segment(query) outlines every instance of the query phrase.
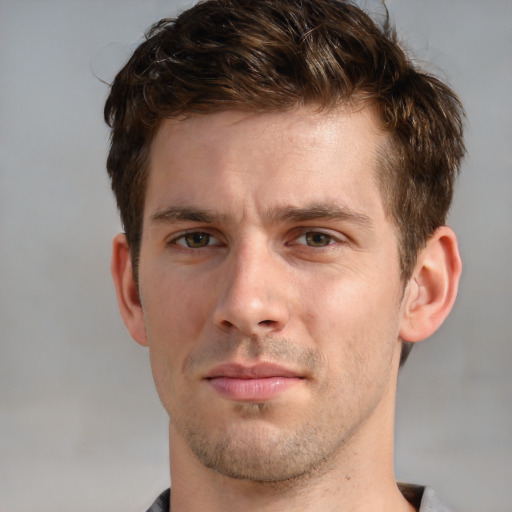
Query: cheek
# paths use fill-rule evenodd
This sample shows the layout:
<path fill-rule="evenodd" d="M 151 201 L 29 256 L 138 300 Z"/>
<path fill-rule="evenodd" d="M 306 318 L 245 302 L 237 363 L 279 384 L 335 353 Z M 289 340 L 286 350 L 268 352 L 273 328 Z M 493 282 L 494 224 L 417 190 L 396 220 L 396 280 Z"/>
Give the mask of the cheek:
<path fill-rule="evenodd" d="M 339 422 L 349 424 L 354 417 L 366 417 L 380 401 L 392 381 L 394 362 L 399 345 L 398 340 L 399 317 L 394 294 L 375 290 L 373 285 L 336 286 L 332 284 L 324 288 L 324 293 L 310 294 L 311 303 L 309 318 L 303 324 L 308 330 L 308 337 L 313 340 L 322 356 L 325 366 L 325 378 L 319 391 L 318 402 L 324 392 L 331 401 L 338 404 L 333 414 L 340 417 Z"/>
<path fill-rule="evenodd" d="M 158 279 L 151 279 L 141 275 L 141 294 L 153 376 L 161 399 L 165 403 L 165 396 L 170 396 L 175 388 L 174 384 L 183 372 L 183 364 L 186 359 L 194 350 L 202 335 L 208 316 L 208 304 L 209 298 L 200 287 L 196 287 L 182 280 L 159 275 Z"/>
<path fill-rule="evenodd" d="M 370 278 L 361 279 L 360 276 L 346 274 L 336 278 L 327 279 L 315 286 L 308 286 L 309 293 L 301 295 L 298 309 L 302 325 L 321 350 L 328 354 L 328 360 L 343 359 L 344 367 L 349 359 L 369 359 L 380 356 L 394 347 L 398 338 L 399 320 L 399 291 L 393 280 Z"/>
<path fill-rule="evenodd" d="M 314 275 L 308 276 L 295 280 L 296 286 L 295 294 L 298 299 L 298 309 L 299 315 L 307 326 L 328 331 L 339 329 L 343 324 L 346 328 L 353 323 L 357 323 L 357 319 L 364 317 L 366 311 L 373 308 L 373 302 L 377 299 L 372 293 L 368 284 L 344 271 L 336 273 L 331 273 L 324 276 Z"/>
<path fill-rule="evenodd" d="M 159 272 L 156 278 L 145 279 L 141 288 L 141 295 L 147 332 L 151 342 L 161 344 L 172 345 L 177 341 L 181 347 L 184 341 L 192 340 L 201 330 L 206 316 L 207 306 L 211 298 L 207 292 L 207 288 L 197 283 L 176 275 Z"/>

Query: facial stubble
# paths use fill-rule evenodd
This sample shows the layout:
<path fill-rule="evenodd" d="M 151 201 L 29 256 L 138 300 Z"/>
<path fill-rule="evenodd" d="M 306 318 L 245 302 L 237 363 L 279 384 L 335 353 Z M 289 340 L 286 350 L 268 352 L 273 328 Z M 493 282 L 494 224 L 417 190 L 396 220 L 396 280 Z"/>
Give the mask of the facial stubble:
<path fill-rule="evenodd" d="M 334 388 L 328 377 L 328 364 L 317 351 L 301 348 L 286 340 L 266 339 L 237 340 L 231 339 L 200 352 L 185 361 L 184 367 L 185 374 L 193 374 L 195 369 L 202 366 L 205 362 L 229 360 L 233 352 L 240 353 L 249 358 L 260 358 L 307 369 L 306 385 L 311 389 L 310 403 L 316 405 L 316 409 L 292 410 L 290 416 L 296 420 L 293 424 L 285 417 L 288 404 L 278 401 L 247 403 L 233 402 L 229 404 L 229 414 L 222 428 L 217 428 L 205 421 L 205 411 L 179 408 L 168 411 L 175 429 L 196 457 L 204 466 L 230 478 L 265 483 L 271 486 L 281 485 L 286 486 L 327 470 L 341 453 L 360 422 L 356 416 L 363 411 L 356 410 L 339 411 L 336 403 L 340 388 Z M 194 404 L 191 392 L 181 403 Z M 349 382 L 342 386 L 345 393 L 353 392 Z"/>

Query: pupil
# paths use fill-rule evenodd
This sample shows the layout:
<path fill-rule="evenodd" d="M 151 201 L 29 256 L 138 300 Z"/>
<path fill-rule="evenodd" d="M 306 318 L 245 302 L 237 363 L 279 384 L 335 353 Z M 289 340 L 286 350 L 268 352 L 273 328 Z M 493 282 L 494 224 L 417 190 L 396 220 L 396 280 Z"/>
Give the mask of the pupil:
<path fill-rule="evenodd" d="M 207 245 L 209 240 L 209 235 L 205 233 L 194 233 L 188 237 L 188 245 L 194 247 L 201 247 Z"/>
<path fill-rule="evenodd" d="M 310 233 L 308 236 L 308 240 L 311 245 L 320 246 L 324 246 L 328 244 L 330 236 L 320 233 Z"/>

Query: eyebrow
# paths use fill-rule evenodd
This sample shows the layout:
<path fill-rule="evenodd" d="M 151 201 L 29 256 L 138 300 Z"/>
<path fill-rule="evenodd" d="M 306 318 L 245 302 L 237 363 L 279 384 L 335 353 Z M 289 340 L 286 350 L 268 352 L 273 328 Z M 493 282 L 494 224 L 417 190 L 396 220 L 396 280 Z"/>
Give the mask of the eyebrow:
<path fill-rule="evenodd" d="M 226 220 L 228 216 L 217 213 L 210 210 L 191 207 L 186 207 L 172 206 L 161 210 L 159 210 L 153 213 L 150 218 L 152 223 L 188 221 L 210 224 Z"/>
<path fill-rule="evenodd" d="M 318 220 L 344 221 L 353 223 L 368 230 L 373 230 L 373 223 L 369 216 L 355 211 L 345 206 L 340 206 L 336 204 L 327 203 L 313 204 L 303 208 L 291 207 L 280 208 L 268 213 L 269 219 L 285 222 L 304 222 Z"/>
<path fill-rule="evenodd" d="M 265 214 L 265 219 L 269 222 L 305 222 L 317 220 L 343 221 L 353 223 L 365 229 L 369 230 L 373 230 L 373 224 L 371 220 L 367 215 L 354 211 L 347 207 L 329 203 L 325 204 L 313 204 L 306 207 L 295 207 L 291 206 L 274 208 Z M 229 220 L 229 215 L 218 213 L 211 210 L 192 207 L 171 206 L 164 209 L 155 211 L 150 217 L 151 223 L 168 223 L 184 221 L 212 224 L 222 222 Z"/>

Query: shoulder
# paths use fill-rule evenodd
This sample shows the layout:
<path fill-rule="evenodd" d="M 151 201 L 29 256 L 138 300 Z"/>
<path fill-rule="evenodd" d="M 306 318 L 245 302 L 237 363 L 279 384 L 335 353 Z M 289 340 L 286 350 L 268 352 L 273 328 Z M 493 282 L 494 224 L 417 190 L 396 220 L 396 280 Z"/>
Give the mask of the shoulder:
<path fill-rule="evenodd" d="M 431 488 L 417 485 L 399 483 L 399 488 L 406 499 L 420 512 L 451 512 L 441 495 Z M 159 495 L 155 501 L 146 512 L 169 512 L 170 502 L 170 489 L 167 489 Z"/>
<path fill-rule="evenodd" d="M 400 490 L 406 499 L 420 512 L 451 512 L 451 510 L 446 503 L 442 496 L 430 487 L 416 485 L 399 483 L 398 485 Z"/>
<path fill-rule="evenodd" d="M 167 489 L 159 495 L 152 505 L 146 512 L 169 512 L 170 506 L 170 489 Z"/>

